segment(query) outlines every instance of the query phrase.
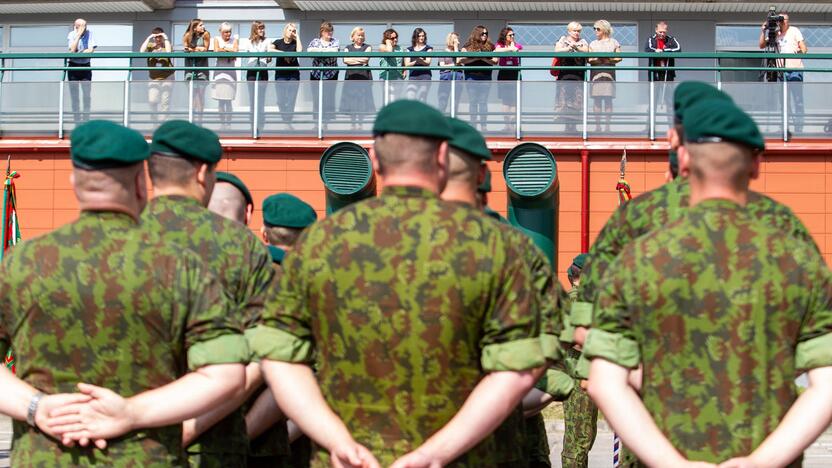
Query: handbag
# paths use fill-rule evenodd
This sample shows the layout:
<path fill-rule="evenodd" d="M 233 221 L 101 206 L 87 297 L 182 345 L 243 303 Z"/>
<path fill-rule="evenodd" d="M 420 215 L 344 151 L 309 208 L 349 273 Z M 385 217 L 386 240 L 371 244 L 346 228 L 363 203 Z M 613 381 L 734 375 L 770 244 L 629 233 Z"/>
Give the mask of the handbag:
<path fill-rule="evenodd" d="M 559 58 L 557 57 L 553 57 L 551 65 L 552 68 L 550 70 L 550 75 L 557 79 L 559 75 L 559 69 L 556 68 L 559 63 Z"/>

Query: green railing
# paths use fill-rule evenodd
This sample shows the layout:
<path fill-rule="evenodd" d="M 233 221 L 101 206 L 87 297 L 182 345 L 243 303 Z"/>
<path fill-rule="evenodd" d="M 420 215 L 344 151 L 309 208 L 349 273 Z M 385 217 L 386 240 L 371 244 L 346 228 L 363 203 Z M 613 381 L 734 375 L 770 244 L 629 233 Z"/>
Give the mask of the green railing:
<path fill-rule="evenodd" d="M 450 114 L 477 123 L 486 135 L 522 138 L 577 136 L 585 140 L 614 136 L 656 139 L 670 124 L 669 111 L 674 83 L 645 81 L 615 81 L 615 111 L 597 111 L 591 72 L 608 69 L 619 71 L 663 71 L 669 68 L 649 65 L 646 59 L 677 59 L 676 71 L 712 73 L 712 81 L 728 93 L 756 119 L 769 137 L 814 136 L 828 137 L 832 132 L 832 83 L 805 83 L 783 81 L 779 83 L 723 82 L 723 72 L 747 72 L 770 76 L 783 72 L 830 73 L 832 68 L 813 66 L 801 69 L 766 67 L 765 59 L 832 60 L 832 54 L 778 54 L 758 52 L 615 53 L 499 52 L 382 52 L 354 53 L 338 52 L 196 53 L 175 52 L 167 53 L 98 52 L 91 54 L 55 53 L 0 53 L 0 136 L 56 132 L 59 137 L 72 128 L 73 121 L 89 118 L 106 118 L 149 131 L 162 119 L 183 118 L 202 123 L 227 136 L 311 136 L 368 134 L 375 109 L 393 100 L 414 95 Z M 141 72 L 160 69 L 145 65 L 148 58 L 170 57 L 175 71 L 326 70 L 353 71 L 357 68 L 343 65 L 328 67 L 310 65 L 312 58 L 368 57 L 372 59 L 362 70 L 379 71 L 411 68 L 380 64 L 381 58 L 426 57 L 484 58 L 517 56 L 527 60 L 521 66 L 440 66 L 435 63 L 419 70 L 448 71 L 549 70 L 551 58 L 621 58 L 642 59 L 642 64 L 606 66 L 557 66 L 560 71 L 574 70 L 583 71 L 584 81 L 555 81 L 545 73 L 545 80 L 528 80 L 490 82 L 468 81 L 389 81 L 380 79 L 362 84 L 350 81 L 301 81 L 299 94 L 298 85 L 272 81 L 254 86 L 242 80 L 236 84 L 232 111 L 214 110 L 204 88 L 214 89 L 217 84 L 182 80 L 164 84 L 171 88 L 170 107 L 161 110 L 151 102 L 147 89 L 151 85 Z M 65 80 L 68 70 L 125 71 L 123 80 L 86 83 Z M 303 59 L 299 67 L 247 66 L 246 59 L 256 57 Z M 184 59 L 241 58 L 239 67 L 184 66 Z M 357 111 L 335 106 L 351 93 L 367 93 L 373 105 Z M 41 73 L 60 73 L 62 77 L 47 81 L 25 83 L 9 78 L 18 72 L 37 77 Z M 275 105 L 270 93 L 280 97 L 283 90 L 293 85 L 298 103 Z M 759 60 L 758 66 L 720 66 L 720 60 Z M 90 67 L 67 66 L 72 58 L 94 58 Z M 98 59 L 127 59 L 127 64 L 95 64 Z M 91 91 L 94 105 L 80 104 L 82 94 L 88 100 Z M 574 101 L 563 107 L 559 101 L 565 95 Z"/>

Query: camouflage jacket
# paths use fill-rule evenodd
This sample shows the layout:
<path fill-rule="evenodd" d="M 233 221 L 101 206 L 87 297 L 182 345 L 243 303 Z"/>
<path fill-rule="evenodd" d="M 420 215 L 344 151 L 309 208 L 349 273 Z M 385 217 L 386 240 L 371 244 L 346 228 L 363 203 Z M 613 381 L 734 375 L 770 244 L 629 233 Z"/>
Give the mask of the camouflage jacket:
<path fill-rule="evenodd" d="M 229 318 L 230 305 L 223 296 L 221 285 L 194 253 L 146 241 L 132 218 L 122 213 L 84 211 L 78 220 L 14 248 L 3 262 L 0 273 L 0 348 L 4 355 L 10 344 L 15 349 L 18 376 L 44 393 L 72 392 L 79 381 L 95 384 L 128 396 L 162 386 L 203 365 L 248 361 L 249 350 L 241 331 Z M 64 447 L 22 422 L 14 422 L 12 466 L 59 466 L 82 465 L 124 466 L 168 466 L 184 464 L 181 446 L 181 425 L 139 430 L 108 442 L 108 451 Z"/>
<path fill-rule="evenodd" d="M 246 329 L 252 328 L 262 314 L 263 306 L 275 292 L 274 273 L 270 256 L 264 244 L 244 225 L 227 219 L 210 211 L 191 198 L 182 196 L 160 196 L 151 200 L 142 215 L 143 230 L 153 237 L 161 240 L 165 244 L 193 250 L 201 257 L 222 282 L 226 295 L 236 307 L 231 316 Z M 192 453 L 247 453 L 248 441 L 246 436 L 244 417 L 241 410 L 237 410 L 206 431 L 187 450 Z"/>
<path fill-rule="evenodd" d="M 601 287 L 601 279 L 613 261 L 627 244 L 645 234 L 678 220 L 686 211 L 689 204 L 690 186 L 686 179 L 680 177 L 654 190 L 643 194 L 618 208 L 607 222 L 590 249 L 581 277 L 578 300 L 572 304 L 569 321 L 574 326 L 589 326 L 592 321 L 592 306 Z M 814 246 L 815 250 L 819 251 L 807 229 L 788 207 L 775 201 L 768 196 L 755 192 L 750 192 L 748 202 L 746 207 L 753 217 L 758 219 Z"/>
<path fill-rule="evenodd" d="M 384 466 L 417 447 L 450 420 L 485 373 L 502 370 L 525 370 L 545 364 L 541 345 L 538 294 L 534 294 L 534 279 L 520 244 L 510 242 L 511 237 L 492 220 L 472 208 L 443 202 L 430 192 L 412 187 L 386 187 L 381 197 L 353 204 L 307 229 L 284 261 L 278 308 L 269 310 L 252 344 L 257 354 L 266 359 L 310 363 L 316 358 L 318 378 L 327 402 L 346 424 L 356 440 L 370 448 Z M 490 436 L 455 463 L 461 466 L 489 466 L 494 464 L 494 440 Z M 326 463 L 327 455 L 319 450 L 316 461 Z"/>
<path fill-rule="evenodd" d="M 643 364 L 642 400 L 658 426 L 676 448 L 689 459 L 715 462 L 750 453 L 774 430 L 796 398 L 794 378 L 803 370 L 832 365 L 832 277 L 822 258 L 810 244 L 799 241 L 759 219 L 741 206 L 726 200 L 706 200 L 687 210 L 686 216 L 627 245 L 610 267 L 598 297 L 596 314 L 583 351 L 587 357 L 599 357 L 628 368 Z"/>

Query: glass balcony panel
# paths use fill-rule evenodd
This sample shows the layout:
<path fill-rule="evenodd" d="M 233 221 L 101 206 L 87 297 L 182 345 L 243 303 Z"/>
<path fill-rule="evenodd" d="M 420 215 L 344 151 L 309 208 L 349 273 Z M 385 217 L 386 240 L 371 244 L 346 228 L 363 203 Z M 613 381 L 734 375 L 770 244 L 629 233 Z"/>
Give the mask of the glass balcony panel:
<path fill-rule="evenodd" d="M 61 82 L 2 82 L 0 86 L 0 136 L 7 137 L 30 135 L 56 135 L 58 131 L 59 97 Z"/>
<path fill-rule="evenodd" d="M 77 125 L 90 120 L 108 120 L 119 123 L 123 123 L 124 117 L 124 82 L 66 81 L 64 85 L 63 107 L 64 117 L 64 132 L 71 132 Z"/>
<path fill-rule="evenodd" d="M 147 135 L 151 134 L 160 125 L 169 120 L 188 120 L 188 93 L 189 87 L 188 82 L 168 80 L 153 80 L 151 81 L 131 81 L 129 90 L 130 98 L 128 121 L 129 126 Z"/>
<path fill-rule="evenodd" d="M 755 121 L 766 138 L 782 138 L 783 134 L 782 104 L 783 100 L 782 83 L 773 82 L 771 83 L 722 83 L 722 89 L 733 98 L 736 104 L 750 115 Z"/>
<path fill-rule="evenodd" d="M 594 82 L 589 84 L 589 89 L 587 130 L 589 139 L 600 137 L 622 137 L 649 138 L 649 83 L 616 82 Z"/>
<path fill-rule="evenodd" d="M 825 138 L 832 138 L 832 94 L 829 89 L 829 83 L 812 83 L 788 82 L 789 104 L 790 117 L 789 122 L 789 129 L 794 137 Z"/>

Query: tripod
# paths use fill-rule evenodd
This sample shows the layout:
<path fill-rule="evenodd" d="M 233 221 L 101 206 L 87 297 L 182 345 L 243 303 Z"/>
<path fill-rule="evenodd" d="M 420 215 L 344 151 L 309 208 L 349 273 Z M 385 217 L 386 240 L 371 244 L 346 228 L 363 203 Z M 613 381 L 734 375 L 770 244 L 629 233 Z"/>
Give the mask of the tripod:
<path fill-rule="evenodd" d="M 764 53 L 780 53 L 779 45 L 777 42 L 777 30 L 769 30 Z M 766 82 L 775 82 L 783 80 L 783 71 L 762 71 L 761 81 Z M 779 66 L 778 59 L 770 58 L 765 58 L 763 64 L 765 68 L 778 68 Z"/>

